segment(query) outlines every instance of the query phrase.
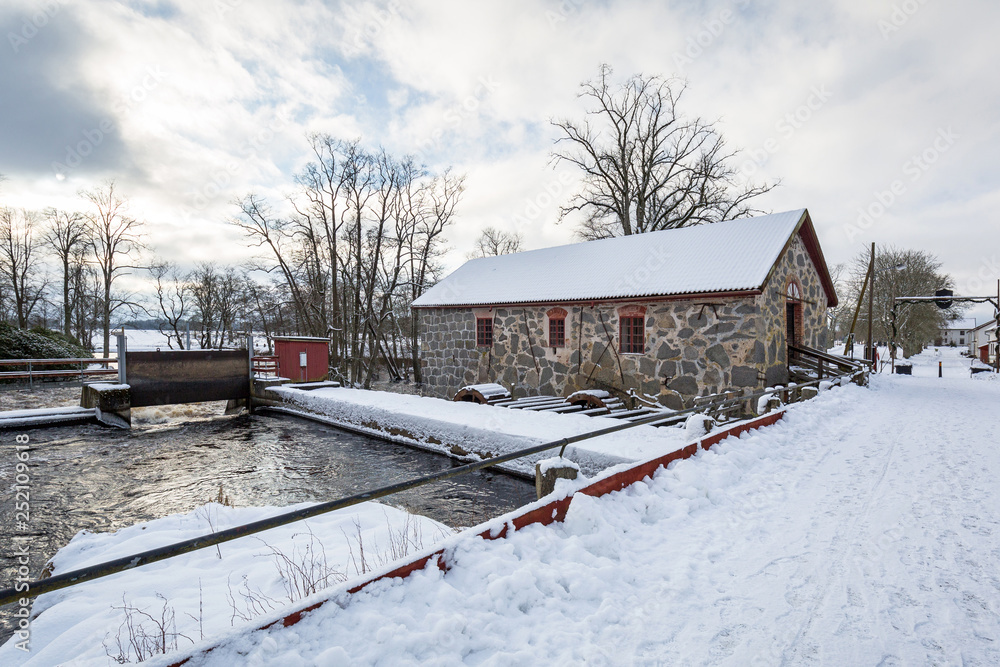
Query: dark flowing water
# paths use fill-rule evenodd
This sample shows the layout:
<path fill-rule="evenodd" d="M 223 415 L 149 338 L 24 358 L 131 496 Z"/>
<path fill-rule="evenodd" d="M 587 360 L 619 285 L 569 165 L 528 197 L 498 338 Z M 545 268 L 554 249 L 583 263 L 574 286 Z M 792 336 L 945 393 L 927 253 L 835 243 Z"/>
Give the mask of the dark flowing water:
<path fill-rule="evenodd" d="M 209 418 L 199 415 L 172 414 L 154 414 L 155 424 L 137 422 L 132 431 L 118 431 L 95 425 L 29 430 L 31 491 L 30 540 L 18 539 L 16 543 L 30 542 L 32 578 L 36 578 L 45 562 L 80 530 L 112 531 L 135 523 L 193 509 L 216 498 L 220 484 L 236 506 L 283 506 L 299 502 L 328 500 L 457 466 L 447 457 L 392 444 L 288 416 L 267 415 Z M 384 499 L 388 503 L 435 519 L 453 527 L 471 526 L 535 500 L 533 483 L 509 475 L 481 471 L 415 489 Z M 16 563 L 12 555 L 12 535 L 25 533 L 15 530 L 15 433 L 0 433 L 0 588 L 12 587 Z M 11 635 L 11 618 L 7 610 L 0 612 L 0 644 Z"/>

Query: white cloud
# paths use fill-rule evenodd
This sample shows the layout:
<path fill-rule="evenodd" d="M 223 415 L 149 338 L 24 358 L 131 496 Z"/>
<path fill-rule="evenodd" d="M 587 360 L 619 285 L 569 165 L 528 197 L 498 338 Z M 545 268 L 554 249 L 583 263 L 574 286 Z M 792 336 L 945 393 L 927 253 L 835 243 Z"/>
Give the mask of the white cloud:
<path fill-rule="evenodd" d="M 81 59 L 67 65 L 59 84 L 102 101 L 129 151 L 118 172 L 79 168 L 61 182 L 48 175 L 10 173 L 2 194 L 16 205 L 77 207 L 75 190 L 114 175 L 150 225 L 150 240 L 167 259 L 244 261 L 249 254 L 236 230 L 224 224 L 234 197 L 252 189 L 277 201 L 292 188 L 292 174 L 308 158 L 305 131 L 325 131 L 384 145 L 395 153 L 417 152 L 437 169 L 451 163 L 469 176 L 459 224 L 448 234 L 455 251 L 448 264 L 458 264 L 484 225 L 512 228 L 533 204 L 540 210 L 525 233 L 529 248 L 572 240 L 569 224 L 555 225 L 560 201 L 544 199 L 556 175 L 548 161 L 554 135 L 548 118 L 581 115 L 577 86 L 606 61 L 623 77 L 633 72 L 683 74 L 690 83 L 684 105 L 689 113 L 717 119 L 730 142 L 762 156 L 756 176 L 784 181 L 762 204 L 771 209 L 810 207 L 830 262 L 845 261 L 871 240 L 933 251 L 962 285 L 976 275 L 976 247 L 1000 247 L 1000 231 L 995 223 L 998 90 L 990 84 L 999 49 L 992 33 L 1000 8 L 984 0 L 887 2 L 787 3 L 737 0 L 677 7 L 654 1 L 515 0 L 506 4 L 427 0 L 350 3 L 304 2 L 286 6 L 262 1 L 174 2 L 166 12 L 104 0 L 66 8 L 52 21 L 75 21 L 87 39 Z M 907 160 L 932 144 L 939 129 L 951 127 L 961 137 L 859 237 L 843 231 L 878 192 L 900 178 Z M 796 117 L 818 87 L 829 91 L 828 99 Z"/>

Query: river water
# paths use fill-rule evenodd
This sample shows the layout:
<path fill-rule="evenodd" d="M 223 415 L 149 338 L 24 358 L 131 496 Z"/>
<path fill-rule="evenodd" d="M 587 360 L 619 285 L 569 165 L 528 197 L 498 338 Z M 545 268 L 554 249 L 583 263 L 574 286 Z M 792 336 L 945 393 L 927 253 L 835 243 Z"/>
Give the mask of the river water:
<path fill-rule="evenodd" d="M 219 403 L 133 410 L 133 430 L 120 431 L 92 424 L 29 430 L 31 503 L 30 532 L 32 578 L 36 578 L 47 560 L 80 530 L 112 531 L 135 523 L 193 509 L 217 498 L 220 484 L 235 506 L 283 506 L 304 501 L 329 500 L 446 469 L 457 464 L 447 457 L 377 440 L 290 416 L 262 414 L 219 417 Z M 535 500 L 534 483 L 501 473 L 480 471 L 390 496 L 382 501 L 457 527 L 471 526 Z M 14 433 L 0 434 L 0 588 L 12 587 L 16 565 L 11 548 L 15 532 L 14 465 Z M 0 615 L 0 644 L 11 635 L 10 605 Z"/>

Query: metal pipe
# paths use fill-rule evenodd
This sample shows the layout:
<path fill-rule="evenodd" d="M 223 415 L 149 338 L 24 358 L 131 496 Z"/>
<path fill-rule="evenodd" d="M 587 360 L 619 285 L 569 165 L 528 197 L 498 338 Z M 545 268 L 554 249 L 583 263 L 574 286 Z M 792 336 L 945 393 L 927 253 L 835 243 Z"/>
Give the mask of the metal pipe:
<path fill-rule="evenodd" d="M 212 546 L 309 518 L 425 485 L 476 471 L 527 456 L 566 446 L 570 444 L 637 427 L 675 418 L 680 415 L 706 410 L 704 405 L 679 411 L 656 415 L 538 445 L 481 461 L 474 462 L 422 477 L 375 489 L 344 498 L 285 513 L 247 524 L 98 564 L 93 566 L 30 582 L 26 590 L 7 589 L 0 591 L 0 606 L 25 598 L 57 590 L 207 547 Z M 765 390 L 744 397 L 749 400 L 774 392 Z M 818 384 L 820 380 L 795 385 L 801 387 Z M 855 378 L 862 370 L 840 376 Z"/>
<path fill-rule="evenodd" d="M 116 335 L 117 341 L 117 359 L 119 384 L 127 384 L 126 365 L 126 339 L 123 327 L 120 333 Z"/>

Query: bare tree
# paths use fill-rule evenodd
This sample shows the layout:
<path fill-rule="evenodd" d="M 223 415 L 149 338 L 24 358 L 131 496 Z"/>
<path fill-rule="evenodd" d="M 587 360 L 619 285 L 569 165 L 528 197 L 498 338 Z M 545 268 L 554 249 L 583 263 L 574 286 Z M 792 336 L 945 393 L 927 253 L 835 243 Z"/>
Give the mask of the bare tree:
<path fill-rule="evenodd" d="M 296 210 L 302 217 L 310 220 L 315 219 L 322 230 L 321 242 L 317 244 L 316 257 L 322 257 L 320 267 L 325 264 L 324 281 L 327 286 L 322 304 L 324 311 L 323 322 L 329 322 L 327 330 L 331 336 L 331 364 L 335 367 L 339 366 L 342 345 L 341 336 L 344 329 L 342 312 L 340 278 L 341 262 L 338 249 L 347 208 L 343 198 L 348 183 L 354 180 L 360 163 L 366 159 L 358 141 L 346 142 L 325 134 L 313 133 L 308 138 L 315 160 L 309 163 L 296 179 L 301 186 L 306 201 L 307 213 L 295 205 Z M 325 311 L 328 307 L 329 314 L 327 319 Z"/>
<path fill-rule="evenodd" d="M 488 226 L 481 233 L 477 240 L 475 250 L 467 255 L 469 259 L 515 253 L 522 251 L 523 235 L 518 232 L 508 232 Z"/>
<path fill-rule="evenodd" d="M 891 246 L 879 246 L 876 250 L 875 269 L 877 273 L 873 306 L 873 336 L 876 341 L 888 341 L 891 337 L 891 315 L 894 299 L 903 296 L 932 296 L 937 289 L 954 287 L 952 276 L 941 272 L 941 263 L 934 255 L 925 251 L 899 249 Z M 949 320 L 959 316 L 964 307 L 957 304 L 946 310 L 939 309 L 932 303 L 902 305 L 897 308 L 897 342 L 903 346 L 904 355 L 908 357 L 919 352 L 938 335 L 942 326 Z M 846 280 L 848 297 L 845 301 L 852 318 L 866 276 L 871 252 L 865 249 L 852 259 L 849 276 Z M 856 337 L 860 338 L 867 330 L 868 325 L 866 292 L 855 328 Z"/>
<path fill-rule="evenodd" d="M 750 200 L 771 190 L 775 184 L 753 185 L 740 182 L 738 170 L 731 165 L 736 152 L 729 149 L 713 124 L 700 118 L 688 119 L 681 115 L 679 105 L 685 86 L 680 80 L 637 74 L 618 87 L 611 83 L 612 69 L 603 64 L 596 79 L 583 84 L 580 96 L 588 107 L 583 121 L 555 120 L 551 123 L 561 131 L 552 160 L 573 165 L 583 172 L 583 188 L 562 211 L 563 216 L 578 211 L 586 215 L 577 234 L 586 239 L 635 234 L 737 218 L 754 212 Z"/>
<path fill-rule="evenodd" d="M 274 214 L 269 204 L 257 195 L 249 193 L 235 203 L 242 213 L 238 217 L 230 219 L 230 223 L 241 229 L 251 240 L 254 245 L 268 247 L 275 263 L 264 270 L 279 272 L 287 288 L 301 332 L 311 335 L 321 335 L 326 332 L 326 323 L 319 319 L 314 309 L 309 306 L 315 300 L 307 281 L 303 280 L 297 261 L 303 255 L 298 245 L 297 230 L 292 222 Z"/>
<path fill-rule="evenodd" d="M 35 229 L 38 223 L 38 215 L 24 209 L 1 208 L 0 213 L 0 270 L 10 290 L 15 318 L 20 328 L 27 328 L 30 315 L 44 295 L 45 285 L 39 274 L 39 251 L 35 236 Z"/>
<path fill-rule="evenodd" d="M 74 263 L 76 270 L 73 275 L 73 292 L 76 296 L 72 315 L 73 319 L 73 335 L 85 346 L 91 349 L 97 322 L 96 313 L 100 311 L 101 291 L 99 274 L 95 266 L 87 263 L 84 254 L 84 249 L 80 249 Z"/>
<path fill-rule="evenodd" d="M 278 296 L 279 288 L 274 286 L 259 283 L 249 275 L 245 275 L 245 292 L 248 304 L 248 308 L 255 331 L 261 331 L 267 340 L 269 346 L 268 351 L 269 355 L 273 351 L 271 347 L 271 338 L 276 332 L 280 326 L 281 316 L 280 300 Z"/>
<path fill-rule="evenodd" d="M 245 283 L 243 276 L 233 266 L 227 266 L 221 271 L 217 281 L 218 331 L 218 347 L 223 347 L 226 343 L 233 345 L 237 343 L 237 327 L 240 315 L 246 310 L 246 297 L 243 290 Z"/>
<path fill-rule="evenodd" d="M 72 335 L 73 314 L 75 309 L 76 301 L 81 295 L 74 290 L 77 274 L 82 271 L 83 252 L 88 244 L 88 227 L 86 218 L 79 212 L 70 212 L 49 208 L 44 212 L 49 224 L 43 237 L 44 241 L 56 256 L 62 268 L 62 324 L 64 333 L 68 336 Z"/>
<path fill-rule="evenodd" d="M 150 313 L 155 317 L 162 317 L 164 321 L 159 328 L 160 332 L 166 335 L 168 346 L 172 349 L 175 340 L 179 350 L 185 350 L 184 339 L 180 328 L 185 316 L 189 315 L 191 298 L 190 288 L 187 282 L 180 274 L 176 266 L 166 262 L 158 262 L 148 268 L 154 280 L 157 303 L 157 313 Z"/>
<path fill-rule="evenodd" d="M 194 301 L 194 309 L 197 315 L 199 323 L 198 341 L 201 349 L 210 349 L 215 347 L 214 333 L 217 329 L 219 324 L 219 287 L 220 277 L 216 265 L 212 263 L 201 263 L 188 277 L 189 289 Z"/>
<path fill-rule="evenodd" d="M 410 158 L 398 159 L 381 149 L 369 152 L 357 141 L 345 142 L 326 135 L 309 135 L 314 159 L 296 179 L 301 188 L 288 199 L 291 214 L 278 216 L 263 199 L 250 193 L 237 202 L 241 215 L 231 221 L 245 232 L 252 242 L 271 251 L 260 267 L 281 277 L 271 288 L 249 287 L 238 308 L 267 329 L 330 337 L 333 367 L 345 380 L 367 386 L 374 380 L 380 360 L 394 379 L 402 377 L 398 360 L 416 353 L 417 328 L 408 311 L 409 303 L 434 281 L 443 228 L 451 221 L 462 190 L 462 179 L 448 173 L 434 178 Z"/>
<path fill-rule="evenodd" d="M 409 277 L 409 298 L 405 304 L 409 323 L 409 337 L 408 344 L 415 382 L 422 383 L 422 372 L 419 356 L 419 339 L 420 335 L 419 320 L 409 309 L 409 305 L 436 282 L 440 269 L 438 262 L 444 231 L 453 221 L 456 209 L 464 190 L 464 176 L 458 176 L 447 170 L 440 176 L 436 177 L 422 192 L 422 198 L 410 207 L 420 212 L 415 217 L 415 222 L 406 241 L 408 245 Z"/>
<path fill-rule="evenodd" d="M 86 214 L 89 231 L 89 241 L 101 281 L 102 297 L 99 307 L 99 318 L 103 336 L 103 356 L 109 357 L 111 318 L 114 312 L 123 307 L 136 307 L 129 294 L 114 291 L 114 283 L 131 269 L 141 268 L 129 262 L 134 261 L 134 256 L 143 246 L 138 233 L 143 223 L 128 214 L 128 200 L 118 193 L 113 179 L 101 187 L 81 191 L 80 195 L 90 202 L 93 208 Z"/>

